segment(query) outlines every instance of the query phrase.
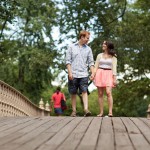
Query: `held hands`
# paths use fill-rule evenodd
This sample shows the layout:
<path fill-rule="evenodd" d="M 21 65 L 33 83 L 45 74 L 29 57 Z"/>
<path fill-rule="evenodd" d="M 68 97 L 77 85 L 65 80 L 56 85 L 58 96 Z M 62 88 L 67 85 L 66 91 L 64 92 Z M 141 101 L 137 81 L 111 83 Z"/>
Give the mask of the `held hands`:
<path fill-rule="evenodd" d="M 90 77 L 90 80 L 94 80 L 95 74 L 96 73 L 92 73 Z"/>

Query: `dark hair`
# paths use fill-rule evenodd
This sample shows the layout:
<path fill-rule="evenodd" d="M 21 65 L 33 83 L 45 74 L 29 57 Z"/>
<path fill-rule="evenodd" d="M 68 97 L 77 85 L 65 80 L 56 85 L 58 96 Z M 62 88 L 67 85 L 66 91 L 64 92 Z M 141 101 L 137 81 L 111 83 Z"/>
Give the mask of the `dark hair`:
<path fill-rule="evenodd" d="M 114 44 L 110 41 L 106 41 L 106 43 L 108 50 L 108 54 L 109 54 L 116 57 L 116 53 L 114 49 Z"/>
<path fill-rule="evenodd" d="M 56 88 L 56 93 L 58 94 L 61 90 L 61 88 L 59 87 Z"/>

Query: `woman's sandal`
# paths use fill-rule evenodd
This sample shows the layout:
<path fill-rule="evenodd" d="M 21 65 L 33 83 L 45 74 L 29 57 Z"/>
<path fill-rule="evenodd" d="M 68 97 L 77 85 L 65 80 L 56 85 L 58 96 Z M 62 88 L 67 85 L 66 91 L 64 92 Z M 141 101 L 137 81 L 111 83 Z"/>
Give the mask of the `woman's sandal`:
<path fill-rule="evenodd" d="M 98 114 L 97 117 L 103 117 L 103 114 Z"/>

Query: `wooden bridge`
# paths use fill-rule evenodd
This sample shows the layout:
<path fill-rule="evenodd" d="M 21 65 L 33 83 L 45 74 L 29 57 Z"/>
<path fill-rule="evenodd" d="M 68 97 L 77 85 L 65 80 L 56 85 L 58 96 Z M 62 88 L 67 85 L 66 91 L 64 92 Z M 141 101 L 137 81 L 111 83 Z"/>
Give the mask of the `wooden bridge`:
<path fill-rule="evenodd" d="M 150 150 L 150 120 L 146 118 L 138 118 L 116 117 L 54 117 L 50 116 L 50 111 L 42 107 L 40 108 L 32 103 L 23 95 L 18 91 L 12 87 L 8 85 L 2 81 L 0 81 L 0 150 L 64 150 Z M 150 111 L 150 105 L 149 107 L 149 113 Z"/>
<path fill-rule="evenodd" d="M 97 117 L 74 117 L 76 118 L 70 117 L 0 117 L 0 149 L 3 150 L 53 150 L 57 149 L 58 150 L 150 150 L 150 120 L 143 118 L 135 118 L 115 117 L 109 118 L 111 117 L 105 117 L 101 118 Z"/>
<path fill-rule="evenodd" d="M 40 108 L 34 104 L 26 97 L 18 91 L 9 85 L 4 82 L 0 80 L 0 117 L 5 116 L 48 116 L 50 115 L 50 111 L 49 109 L 45 107 L 45 109 L 43 106 Z"/>

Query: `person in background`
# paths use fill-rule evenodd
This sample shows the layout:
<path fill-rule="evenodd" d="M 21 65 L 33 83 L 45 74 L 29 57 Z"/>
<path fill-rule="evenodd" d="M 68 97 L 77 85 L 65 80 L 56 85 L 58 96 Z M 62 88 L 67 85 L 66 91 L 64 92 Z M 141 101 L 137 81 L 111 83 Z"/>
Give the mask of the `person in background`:
<path fill-rule="evenodd" d="M 61 92 L 61 88 L 59 87 L 57 87 L 55 94 L 54 92 L 51 98 L 51 105 L 53 106 L 55 114 L 58 116 L 61 116 L 63 113 L 61 106 L 61 101 L 62 99 L 66 101 L 65 95 Z"/>
<path fill-rule="evenodd" d="M 93 80 L 94 78 L 94 61 L 92 52 L 91 48 L 87 45 L 88 42 L 90 37 L 90 33 L 87 31 L 81 31 L 79 35 L 79 41 L 69 46 L 69 47 L 66 53 L 66 65 L 68 72 L 68 90 L 71 95 L 72 105 L 72 111 L 71 115 L 72 117 L 76 117 L 76 99 L 78 89 L 80 94 L 81 92 L 82 94 L 82 96 L 84 108 L 84 116 L 90 116 L 91 114 L 91 113 L 88 109 L 88 96 L 87 92 L 88 88 L 88 67 L 90 67 L 91 74 L 90 79 Z"/>
<path fill-rule="evenodd" d="M 98 54 L 95 64 L 95 74 L 94 83 L 98 90 L 98 98 L 100 110 L 100 113 L 96 116 L 101 117 L 103 116 L 103 100 L 104 90 L 106 90 L 106 93 L 109 107 L 109 111 L 108 116 L 111 117 L 113 116 L 112 110 L 113 108 L 113 101 L 112 92 L 112 88 L 116 86 L 117 82 L 116 83 L 117 67 L 117 61 L 116 54 L 114 50 L 114 46 L 112 42 L 106 41 L 104 41 L 102 45 L 102 47 L 103 53 Z"/>

